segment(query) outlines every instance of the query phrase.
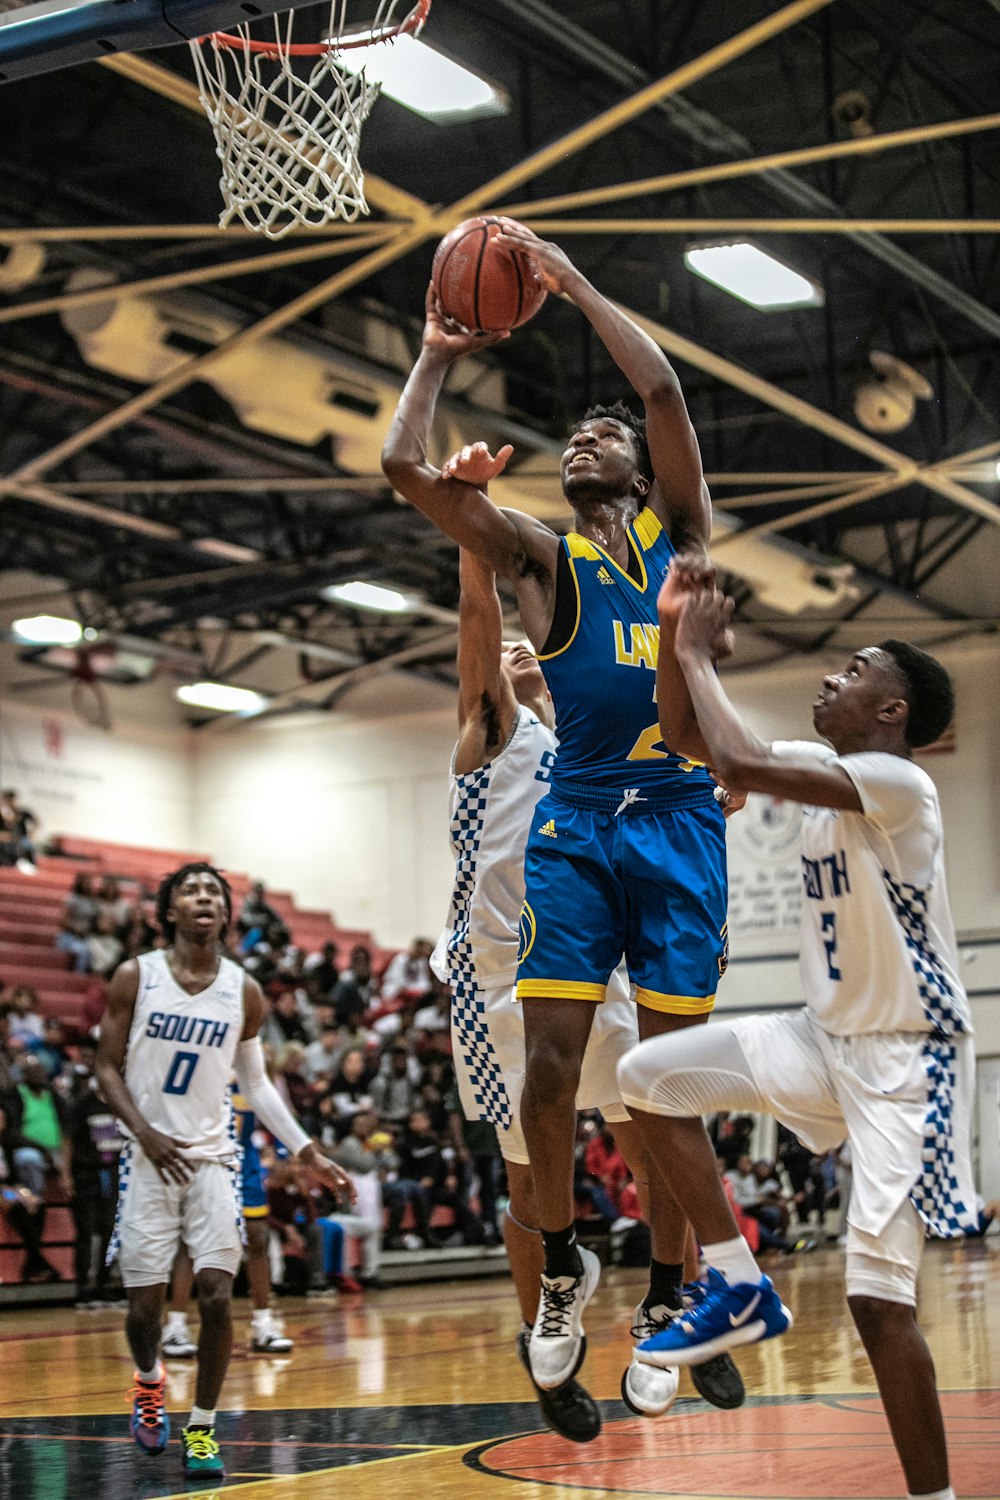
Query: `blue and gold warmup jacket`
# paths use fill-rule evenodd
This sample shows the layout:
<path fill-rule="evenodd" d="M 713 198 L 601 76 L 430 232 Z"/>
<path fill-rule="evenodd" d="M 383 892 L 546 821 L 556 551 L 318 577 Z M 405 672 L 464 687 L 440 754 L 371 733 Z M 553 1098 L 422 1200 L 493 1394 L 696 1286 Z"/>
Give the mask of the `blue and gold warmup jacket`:
<path fill-rule="evenodd" d="M 600 546 L 574 532 L 561 539 L 565 562 L 558 571 L 556 617 L 564 643 L 539 658 L 555 707 L 559 751 L 553 783 L 574 782 L 610 788 L 663 789 L 682 780 L 702 795 L 711 778 L 702 766 L 669 752 L 661 741 L 654 690 L 659 638 L 656 598 L 674 549 L 655 514 L 643 509 L 627 529 L 638 576 L 630 576 Z"/>

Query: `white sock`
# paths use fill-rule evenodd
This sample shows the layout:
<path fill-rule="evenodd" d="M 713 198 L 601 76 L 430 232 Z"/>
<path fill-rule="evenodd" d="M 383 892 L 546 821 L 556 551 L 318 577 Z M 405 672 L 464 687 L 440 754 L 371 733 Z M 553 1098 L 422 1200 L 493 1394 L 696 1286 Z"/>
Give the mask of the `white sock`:
<path fill-rule="evenodd" d="M 168 1311 L 164 1331 L 165 1335 L 177 1334 L 186 1337 L 188 1333 L 186 1312 Z"/>
<path fill-rule="evenodd" d="M 251 1322 L 253 1332 L 258 1335 L 269 1330 L 272 1325 L 272 1315 L 270 1307 L 262 1309 L 252 1309 Z"/>
<path fill-rule="evenodd" d="M 760 1283 L 763 1277 L 747 1241 L 741 1234 L 732 1239 L 711 1245 L 702 1245 L 702 1254 L 707 1265 L 720 1273 L 730 1285 L 745 1283 L 756 1285 Z"/>
<path fill-rule="evenodd" d="M 937 1491 L 918 1496 L 908 1496 L 908 1500 L 956 1500 L 955 1491 L 950 1484 L 947 1488 Z"/>
<path fill-rule="evenodd" d="M 203 1409 L 194 1405 L 191 1410 L 188 1427 L 214 1428 L 216 1419 L 216 1411 Z"/>
<path fill-rule="evenodd" d="M 159 1361 L 158 1361 L 150 1371 L 137 1370 L 138 1379 L 146 1383 L 157 1383 L 163 1376 L 163 1368 Z"/>

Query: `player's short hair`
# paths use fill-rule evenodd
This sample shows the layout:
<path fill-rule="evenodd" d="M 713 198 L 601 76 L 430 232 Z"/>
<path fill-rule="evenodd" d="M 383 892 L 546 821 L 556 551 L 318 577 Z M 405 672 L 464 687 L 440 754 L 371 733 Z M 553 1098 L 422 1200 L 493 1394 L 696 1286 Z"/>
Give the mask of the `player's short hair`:
<path fill-rule="evenodd" d="M 212 875 L 219 883 L 223 893 L 226 912 L 226 918 L 220 933 L 220 939 L 225 938 L 232 915 L 232 893 L 228 883 L 219 869 L 204 861 L 194 861 L 186 864 L 163 878 L 157 891 L 156 906 L 156 920 L 169 943 L 173 943 L 177 926 L 168 915 L 175 891 L 189 875 L 206 873 Z"/>
<path fill-rule="evenodd" d="M 630 429 L 634 436 L 639 470 L 645 478 L 652 483 L 654 476 L 651 458 L 646 435 L 646 421 L 631 410 L 623 401 L 619 400 L 610 406 L 596 405 L 589 408 L 578 425 L 601 418 L 608 418 L 619 422 L 624 426 Z"/>
<path fill-rule="evenodd" d="M 955 705 L 954 689 L 949 673 L 937 659 L 909 643 L 888 638 L 879 644 L 879 649 L 889 656 L 897 668 L 908 709 L 905 737 L 910 746 L 917 748 L 933 743 L 942 735 L 952 721 Z"/>

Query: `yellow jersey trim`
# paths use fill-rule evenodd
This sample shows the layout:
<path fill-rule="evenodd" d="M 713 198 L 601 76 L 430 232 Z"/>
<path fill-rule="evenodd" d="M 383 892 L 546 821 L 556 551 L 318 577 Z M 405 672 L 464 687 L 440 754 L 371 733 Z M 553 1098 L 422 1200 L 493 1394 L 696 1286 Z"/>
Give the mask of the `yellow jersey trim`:
<path fill-rule="evenodd" d="M 568 650 L 573 643 L 578 632 L 582 615 L 580 588 L 574 562 L 575 557 L 591 557 L 596 550 L 587 540 L 574 533 L 569 533 L 566 538 L 568 546 L 568 560 L 576 596 L 576 617 L 571 635 L 562 647 L 552 653 L 539 653 L 537 659 L 541 661 L 551 660 Z"/>
<path fill-rule="evenodd" d="M 269 1217 L 269 1206 L 265 1204 L 257 1206 L 247 1207 L 243 1207 L 243 1214 L 245 1219 L 263 1219 Z"/>
<path fill-rule="evenodd" d="M 705 997 L 697 997 L 665 994 L 640 987 L 636 989 L 635 998 L 637 1004 L 651 1010 L 663 1013 L 682 1015 L 694 1015 L 707 1014 L 713 1009 L 716 997 L 715 993 Z"/>
<path fill-rule="evenodd" d="M 559 999 L 577 999 L 600 1003 L 604 1002 L 606 995 L 606 985 L 597 983 L 540 979 L 518 980 L 516 988 L 516 1000 L 532 998 Z"/>
<path fill-rule="evenodd" d="M 646 551 L 650 550 L 663 531 L 662 521 L 647 507 L 640 511 L 632 525 L 637 536 Z"/>

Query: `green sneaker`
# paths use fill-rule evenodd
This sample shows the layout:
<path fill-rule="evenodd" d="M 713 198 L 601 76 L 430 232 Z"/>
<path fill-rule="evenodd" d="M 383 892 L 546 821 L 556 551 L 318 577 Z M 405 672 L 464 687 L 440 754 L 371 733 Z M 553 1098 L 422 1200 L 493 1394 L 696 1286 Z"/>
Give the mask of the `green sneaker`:
<path fill-rule="evenodd" d="M 183 1454 L 183 1468 L 186 1476 L 208 1479 L 221 1479 L 225 1477 L 225 1471 L 218 1443 L 214 1434 L 214 1428 L 184 1428 L 181 1434 Z"/>

